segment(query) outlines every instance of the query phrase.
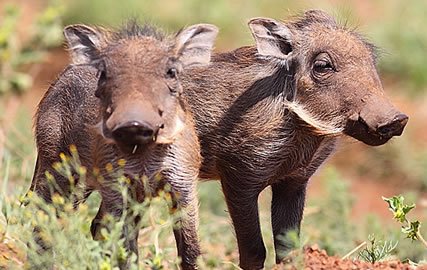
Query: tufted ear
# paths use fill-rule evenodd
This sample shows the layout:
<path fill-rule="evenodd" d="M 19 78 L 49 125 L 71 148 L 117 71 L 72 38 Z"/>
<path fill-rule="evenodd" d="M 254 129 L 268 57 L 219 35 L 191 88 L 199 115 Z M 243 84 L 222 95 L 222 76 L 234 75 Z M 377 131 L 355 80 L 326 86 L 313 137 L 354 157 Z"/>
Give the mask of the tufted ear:
<path fill-rule="evenodd" d="M 98 29 L 87 26 L 80 24 L 75 25 L 70 25 L 65 27 L 63 32 L 68 45 L 68 47 L 71 53 L 72 61 L 75 64 L 89 64 L 97 56 L 102 45 L 104 41 L 103 33 Z"/>
<path fill-rule="evenodd" d="M 213 49 L 215 39 L 218 33 L 218 29 L 216 26 L 209 24 L 195 24 L 197 25 L 190 26 L 178 32 L 175 38 L 175 47 L 176 57 L 180 60 L 184 67 L 201 64 L 205 64 L 209 63 L 212 49 Z"/>
<path fill-rule="evenodd" d="M 278 58 L 282 59 L 286 59 L 291 53 L 293 49 L 292 38 L 292 34 L 289 28 L 284 24 L 278 21 L 268 18 L 252 18 L 248 23 L 248 25 L 254 38 L 256 42 L 257 49 L 259 54 L 263 56 L 269 56 Z"/>

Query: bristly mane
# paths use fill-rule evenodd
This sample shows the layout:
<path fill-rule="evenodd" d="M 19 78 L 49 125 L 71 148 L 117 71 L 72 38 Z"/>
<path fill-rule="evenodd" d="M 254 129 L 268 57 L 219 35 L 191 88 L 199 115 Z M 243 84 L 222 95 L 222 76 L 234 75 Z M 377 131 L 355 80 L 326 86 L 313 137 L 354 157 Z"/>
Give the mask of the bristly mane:
<path fill-rule="evenodd" d="M 374 60 L 376 63 L 379 53 L 379 48 L 372 43 L 365 37 L 359 33 L 354 30 L 349 29 L 346 23 L 342 24 L 338 23 L 334 18 L 325 12 L 318 10 L 309 10 L 302 14 L 294 16 L 290 20 L 284 21 L 285 24 L 295 29 L 311 31 L 310 27 L 314 24 L 320 24 L 325 27 L 332 29 L 341 29 L 350 33 L 358 39 L 363 42 L 365 46 L 369 49 Z"/>
<path fill-rule="evenodd" d="M 165 34 L 154 26 L 147 23 L 141 25 L 136 19 L 132 19 L 125 23 L 123 27 L 116 31 L 112 34 L 112 39 L 115 41 L 125 39 L 143 37 L 152 37 L 162 42 L 165 37 Z"/>
<path fill-rule="evenodd" d="M 335 19 L 325 12 L 324 12 L 320 10 L 310 10 L 296 16 L 292 16 L 289 20 L 284 21 L 285 24 L 290 26 L 293 28 L 302 30 L 307 29 L 309 30 L 309 27 L 314 24 L 320 24 L 326 27 L 328 27 L 333 29 L 337 29 L 340 27 L 339 26 Z"/>

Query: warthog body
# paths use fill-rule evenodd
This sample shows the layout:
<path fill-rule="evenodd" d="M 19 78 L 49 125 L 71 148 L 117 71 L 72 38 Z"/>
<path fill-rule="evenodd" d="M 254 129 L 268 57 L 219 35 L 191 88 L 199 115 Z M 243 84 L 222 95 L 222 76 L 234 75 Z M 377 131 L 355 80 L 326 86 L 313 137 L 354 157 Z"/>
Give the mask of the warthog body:
<path fill-rule="evenodd" d="M 97 189 L 102 197 L 101 207 L 92 224 L 91 230 L 94 238 L 99 230 L 102 218 L 107 213 L 119 218 L 123 212 L 123 198 L 115 187 L 114 170 L 121 159 L 127 161 L 122 169 L 131 182 L 133 199 L 140 202 L 144 199 L 144 192 L 140 177 L 147 176 L 149 184 L 156 188 L 159 175 L 164 183 L 170 184 L 175 202 L 182 211 L 178 225 L 174 231 L 179 255 L 182 259 L 182 267 L 186 269 L 196 269 L 196 259 L 200 252 L 197 234 L 198 215 L 195 189 L 200 163 L 199 145 L 191 115 L 181 95 L 183 91 L 178 77 L 181 70 L 193 65 L 209 63 L 210 54 L 217 31 L 216 27 L 202 24 L 188 27 L 172 37 L 166 37 L 153 27 L 131 23 L 123 29 L 115 32 L 79 25 L 67 27 L 64 31 L 72 56 L 74 65 L 69 66 L 50 87 L 39 105 L 35 122 L 35 131 L 38 154 L 35 172 L 31 188 L 49 202 L 52 196 L 44 172 L 49 171 L 56 179 L 59 194 L 68 195 L 71 190 L 69 180 L 52 169 L 52 164 L 59 160 L 59 153 L 67 153 L 70 145 L 76 145 L 82 165 L 88 168 L 87 183 L 87 193 Z M 126 240 L 126 247 L 137 254 L 137 235 L 134 231 L 137 220 L 125 225 L 123 233 Z M 90 173 L 99 170 L 98 178 Z"/>
<path fill-rule="evenodd" d="M 203 159 L 200 177 L 208 179 L 220 179 L 235 230 L 240 254 L 240 266 L 244 269 L 262 269 L 266 254 L 260 230 L 257 201 L 260 191 L 271 185 L 272 193 L 271 218 L 277 263 L 283 258 L 292 246 L 285 238 L 287 231 L 299 230 L 304 208 L 307 181 L 334 150 L 338 138 L 345 134 L 371 145 L 381 145 L 393 137 L 401 134 L 408 118 L 397 110 L 386 98 L 376 69 L 374 47 L 357 34 L 340 26 L 328 15 L 320 11 L 308 11 L 304 15 L 286 23 L 264 18 L 253 19 L 248 23 L 256 42 L 257 47 L 243 47 L 231 52 L 215 55 L 210 66 L 185 71 L 186 76 L 183 80 L 186 97 L 194 115 L 201 146 Z"/>

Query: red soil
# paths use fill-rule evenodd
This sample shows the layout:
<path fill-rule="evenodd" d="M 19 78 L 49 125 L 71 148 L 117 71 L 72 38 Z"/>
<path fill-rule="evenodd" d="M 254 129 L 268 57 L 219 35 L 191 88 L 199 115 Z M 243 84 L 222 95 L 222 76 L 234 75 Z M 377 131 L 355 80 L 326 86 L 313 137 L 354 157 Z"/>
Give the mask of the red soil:
<path fill-rule="evenodd" d="M 374 264 L 358 260 L 346 259 L 341 259 L 335 256 L 328 256 L 325 250 L 320 250 L 316 245 L 311 247 L 306 247 L 304 250 L 304 256 L 303 267 L 298 267 L 294 265 L 290 264 L 282 264 L 277 266 L 272 269 L 275 270 L 282 270 L 286 269 L 295 270 L 299 269 L 310 270 L 335 270 L 339 269 L 346 270 L 360 270 L 377 269 L 392 270 L 399 269 L 404 270 L 415 269 L 415 267 L 403 263 L 398 261 L 393 260 L 381 262 L 376 262 Z"/>

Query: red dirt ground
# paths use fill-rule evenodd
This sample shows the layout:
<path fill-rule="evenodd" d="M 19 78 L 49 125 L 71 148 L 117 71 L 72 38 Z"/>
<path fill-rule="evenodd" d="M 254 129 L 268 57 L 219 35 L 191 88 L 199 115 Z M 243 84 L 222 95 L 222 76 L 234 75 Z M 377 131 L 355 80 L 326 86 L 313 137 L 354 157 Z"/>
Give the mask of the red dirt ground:
<path fill-rule="evenodd" d="M 320 249 L 316 246 L 306 247 L 304 250 L 304 259 L 303 268 L 290 265 L 282 264 L 277 266 L 272 269 L 275 270 L 298 270 L 302 269 L 307 270 L 334 270 L 338 269 L 345 270 L 367 270 L 374 269 L 395 270 L 397 269 L 402 270 L 416 269 L 414 267 L 404 263 L 397 261 L 376 262 L 374 264 L 356 260 L 347 259 L 343 260 L 335 256 L 328 256 L 326 252 Z"/>

